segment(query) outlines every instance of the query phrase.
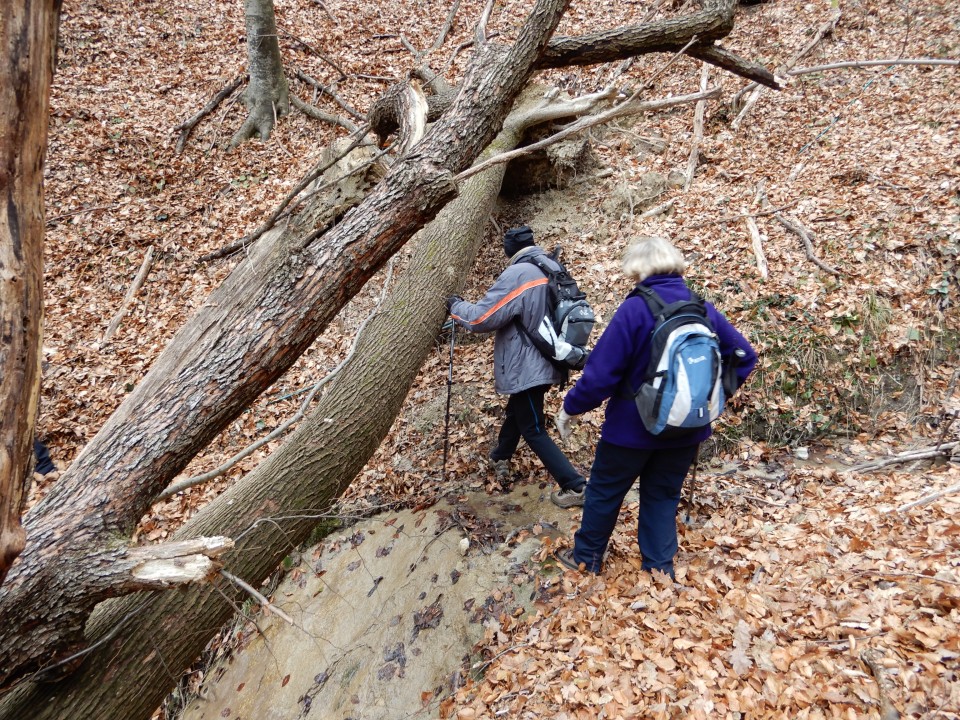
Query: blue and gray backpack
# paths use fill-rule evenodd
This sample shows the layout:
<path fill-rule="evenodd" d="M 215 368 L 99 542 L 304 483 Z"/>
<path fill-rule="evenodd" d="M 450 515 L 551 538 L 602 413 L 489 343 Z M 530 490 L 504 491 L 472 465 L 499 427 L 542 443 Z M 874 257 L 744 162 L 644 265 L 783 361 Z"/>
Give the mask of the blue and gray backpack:
<path fill-rule="evenodd" d="M 691 299 L 666 304 L 653 289 L 639 284 L 628 297 L 642 296 L 656 321 L 650 339 L 651 351 L 650 362 L 639 389 L 629 388 L 645 428 L 652 434 L 664 437 L 680 436 L 708 425 L 722 413 L 726 399 L 722 375 L 723 365 L 718 339 L 708 315 L 703 298 L 691 291 Z"/>

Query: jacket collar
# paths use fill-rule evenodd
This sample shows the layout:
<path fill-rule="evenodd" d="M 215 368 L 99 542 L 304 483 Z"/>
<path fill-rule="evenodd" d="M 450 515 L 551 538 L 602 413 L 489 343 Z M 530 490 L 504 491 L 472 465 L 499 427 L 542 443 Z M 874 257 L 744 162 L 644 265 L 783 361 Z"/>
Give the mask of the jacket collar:
<path fill-rule="evenodd" d="M 542 248 L 536 245 L 524 247 L 510 258 L 509 265 L 515 264 L 517 262 L 527 255 L 533 254 L 537 252 L 543 252 Z"/>

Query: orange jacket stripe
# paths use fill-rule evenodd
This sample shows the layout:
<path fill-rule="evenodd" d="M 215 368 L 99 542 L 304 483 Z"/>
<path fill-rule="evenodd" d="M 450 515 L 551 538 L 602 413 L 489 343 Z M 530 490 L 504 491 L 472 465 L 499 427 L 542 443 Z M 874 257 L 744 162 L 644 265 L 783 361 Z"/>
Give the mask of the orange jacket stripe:
<path fill-rule="evenodd" d="M 471 325 L 481 323 L 498 310 L 527 290 L 536 287 L 549 283 L 549 279 L 546 277 L 531 281 L 520 286 L 504 297 L 496 304 L 480 317 L 469 323 Z M 463 320 L 458 316 L 454 316 L 456 319 Z"/>

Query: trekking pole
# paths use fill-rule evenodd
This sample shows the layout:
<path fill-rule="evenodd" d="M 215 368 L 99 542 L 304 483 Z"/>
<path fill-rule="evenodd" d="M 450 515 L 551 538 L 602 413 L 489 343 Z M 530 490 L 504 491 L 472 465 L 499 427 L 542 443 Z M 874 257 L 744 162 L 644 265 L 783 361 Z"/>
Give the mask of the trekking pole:
<path fill-rule="evenodd" d="M 694 461 L 693 463 L 689 491 L 686 509 L 686 516 L 684 521 L 685 525 L 690 523 L 691 511 L 693 504 L 694 494 L 697 472 L 699 461 L 699 456 L 700 444 L 698 444 L 696 448 Z"/>
<path fill-rule="evenodd" d="M 446 479 L 446 469 L 449 446 L 449 435 L 450 413 L 453 378 L 453 368 L 456 324 L 451 321 L 450 330 L 450 352 L 448 376 L 445 420 L 444 439 L 441 482 Z"/>

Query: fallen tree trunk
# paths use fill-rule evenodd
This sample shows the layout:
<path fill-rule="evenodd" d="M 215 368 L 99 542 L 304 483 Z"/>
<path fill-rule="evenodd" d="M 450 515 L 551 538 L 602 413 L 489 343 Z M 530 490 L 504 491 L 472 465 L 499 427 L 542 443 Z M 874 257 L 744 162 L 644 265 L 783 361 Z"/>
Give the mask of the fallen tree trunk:
<path fill-rule="evenodd" d="M 116 553 L 118 537 L 127 538 L 152 501 L 186 464 L 299 357 L 343 306 L 386 261 L 458 193 L 452 175 L 468 166 L 496 135 L 569 0 L 540 0 L 512 48 L 487 44 L 480 49 L 451 108 L 407 157 L 401 158 L 361 204 L 346 213 L 333 228 L 316 237 L 317 208 L 312 206 L 256 244 L 251 254 L 171 340 L 143 380 L 74 461 L 49 495 L 26 516 L 27 546 L 0 592 L 0 688 L 28 675 L 83 642 L 83 620 L 92 605 L 112 594 L 91 570 L 91 559 Z"/>
<path fill-rule="evenodd" d="M 654 52 L 681 52 L 774 89 L 780 87 L 772 73 L 763 66 L 750 62 L 714 45 L 714 41 L 726 36 L 733 28 L 736 3 L 732 0 L 707 0 L 700 11 L 687 15 L 634 26 L 627 26 L 589 35 L 553 38 L 534 66 L 539 70 L 611 62 Z M 405 90 L 406 82 L 393 86 L 373 104 L 367 116 L 372 130 L 382 146 L 388 136 L 397 130 L 401 114 L 399 97 Z M 433 120 L 450 105 L 450 92 L 441 92 L 427 96 L 429 120 Z"/>
<path fill-rule="evenodd" d="M 499 164 L 467 181 L 459 197 L 416 237 L 417 247 L 402 277 L 358 338 L 355 355 L 343 368 L 313 412 L 278 451 L 206 507 L 174 536 L 178 540 L 216 533 L 236 537 L 236 547 L 222 559 L 230 572 L 256 588 L 293 548 L 307 539 L 321 516 L 347 488 L 388 433 L 446 315 L 445 298 L 461 288 L 486 234 L 487 220 L 500 189 L 505 165 Z M 80 670 L 58 684 L 26 684 L 0 699 L 0 718 L 102 718 L 107 717 L 148 718 L 175 682 L 242 602 L 242 592 L 224 581 L 216 589 L 198 584 L 176 593 L 131 596 L 103 604 L 91 618 L 86 640 L 95 648 Z M 510 150 L 520 141 L 525 126 L 520 121 L 507 126 L 484 155 Z M 133 614 L 120 633 L 114 631 Z"/>

